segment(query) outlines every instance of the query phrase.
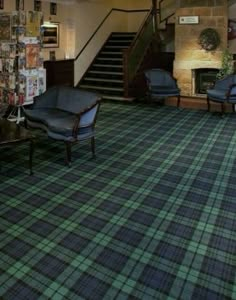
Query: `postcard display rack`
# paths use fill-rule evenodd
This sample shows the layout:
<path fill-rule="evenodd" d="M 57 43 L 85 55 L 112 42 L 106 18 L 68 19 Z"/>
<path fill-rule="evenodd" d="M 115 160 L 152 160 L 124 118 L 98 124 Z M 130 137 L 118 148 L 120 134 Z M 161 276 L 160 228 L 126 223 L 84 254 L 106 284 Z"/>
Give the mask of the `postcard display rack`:
<path fill-rule="evenodd" d="M 32 104 L 34 97 L 44 92 L 46 88 L 46 72 L 43 66 L 42 41 L 42 34 L 41 30 L 43 21 L 43 17 L 41 12 L 31 11 L 15 11 L 13 12 L 0 14 L 0 102 L 9 104 L 13 109 L 7 119 L 19 122 L 22 120 L 22 106 Z"/>

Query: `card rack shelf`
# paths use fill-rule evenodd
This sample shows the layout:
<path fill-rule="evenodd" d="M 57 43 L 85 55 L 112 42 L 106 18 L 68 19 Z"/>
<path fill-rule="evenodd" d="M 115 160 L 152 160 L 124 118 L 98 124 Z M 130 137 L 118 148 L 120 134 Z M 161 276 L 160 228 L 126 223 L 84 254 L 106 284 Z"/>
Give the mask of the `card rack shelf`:
<path fill-rule="evenodd" d="M 13 108 L 8 118 L 19 123 L 22 119 L 21 114 L 22 106 L 32 104 L 34 97 L 44 92 L 46 88 L 46 73 L 43 66 L 42 41 L 42 32 L 43 16 L 41 12 L 35 11 L 14 11 L 7 13 L 1 13 L 0 16 L 0 97 L 0 103 L 7 103 Z"/>

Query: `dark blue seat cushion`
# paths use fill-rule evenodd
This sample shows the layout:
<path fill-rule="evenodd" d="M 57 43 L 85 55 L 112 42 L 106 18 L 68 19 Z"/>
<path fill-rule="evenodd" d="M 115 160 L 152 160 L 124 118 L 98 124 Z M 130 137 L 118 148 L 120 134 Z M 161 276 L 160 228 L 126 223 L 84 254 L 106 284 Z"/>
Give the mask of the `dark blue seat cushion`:
<path fill-rule="evenodd" d="M 171 87 L 169 86 L 151 86 L 150 89 L 151 94 L 156 95 L 164 95 L 162 96 L 166 95 L 167 96 L 172 95 L 176 95 L 180 94 L 180 89 Z"/>
<path fill-rule="evenodd" d="M 57 134 L 63 135 L 66 137 L 72 136 L 73 134 L 73 128 L 75 123 L 78 117 L 74 114 L 69 112 L 56 109 L 52 108 L 44 108 L 46 109 L 40 108 L 42 109 L 33 109 L 35 110 L 26 109 L 25 112 L 27 119 L 33 122 L 38 122 L 44 124 L 43 128 L 47 127 L 47 130 L 53 132 Z M 91 124 L 82 124 L 84 125 L 80 128 L 78 133 L 80 134 L 91 133 Z"/>

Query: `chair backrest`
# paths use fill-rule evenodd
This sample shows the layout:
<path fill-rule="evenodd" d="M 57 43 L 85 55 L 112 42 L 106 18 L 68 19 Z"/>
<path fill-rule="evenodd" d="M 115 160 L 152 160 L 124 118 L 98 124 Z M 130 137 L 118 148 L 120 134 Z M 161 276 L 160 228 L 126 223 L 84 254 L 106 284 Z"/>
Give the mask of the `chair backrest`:
<path fill-rule="evenodd" d="M 101 97 L 97 94 L 92 92 L 81 90 L 77 88 L 62 86 L 55 86 L 48 89 L 42 94 L 34 98 L 34 108 L 58 108 L 58 109 L 74 113 L 79 113 L 84 110 L 95 105 L 99 101 Z"/>
<path fill-rule="evenodd" d="M 39 96 L 34 97 L 34 102 L 33 107 L 36 108 L 55 108 L 57 104 L 58 91 L 58 87 L 55 86 L 48 89 L 42 94 L 38 95 Z"/>
<path fill-rule="evenodd" d="M 232 75 L 228 75 L 223 78 L 218 80 L 215 82 L 214 89 L 217 89 L 228 90 L 229 86 L 236 83 L 236 75 L 234 74 L 230 74 Z"/>
<path fill-rule="evenodd" d="M 152 69 L 145 71 L 145 76 L 147 80 L 148 85 L 155 86 L 162 86 L 177 87 L 177 85 L 176 81 L 168 71 L 161 69 Z"/>
<path fill-rule="evenodd" d="M 100 98 L 98 94 L 92 92 L 81 90 L 77 88 L 67 87 L 59 87 L 57 98 L 57 103 L 56 107 L 59 109 L 74 113 L 79 113 L 96 104 L 99 99 L 100 101 Z"/>

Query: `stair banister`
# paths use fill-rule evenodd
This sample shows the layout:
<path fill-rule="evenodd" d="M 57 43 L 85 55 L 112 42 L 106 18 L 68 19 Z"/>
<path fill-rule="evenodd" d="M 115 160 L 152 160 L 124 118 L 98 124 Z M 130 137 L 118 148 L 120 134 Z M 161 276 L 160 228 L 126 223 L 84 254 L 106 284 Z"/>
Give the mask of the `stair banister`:
<path fill-rule="evenodd" d="M 124 84 L 125 96 L 128 97 L 128 92 L 130 83 L 134 77 L 145 54 L 146 49 L 148 48 L 153 38 L 154 32 L 155 34 L 154 24 L 154 20 L 153 16 L 154 14 L 154 10 L 152 7 L 141 25 L 139 30 L 136 35 L 133 41 L 128 49 L 123 50 L 123 56 L 124 78 Z M 132 61 L 134 61 L 136 66 L 132 66 Z M 138 53 L 139 55 L 136 54 Z"/>
<path fill-rule="evenodd" d="M 180 0 L 160 0 L 159 4 L 160 16 L 160 22 L 161 22 L 167 21 L 167 19 L 174 15 L 176 11 L 177 8 L 180 7 Z"/>

